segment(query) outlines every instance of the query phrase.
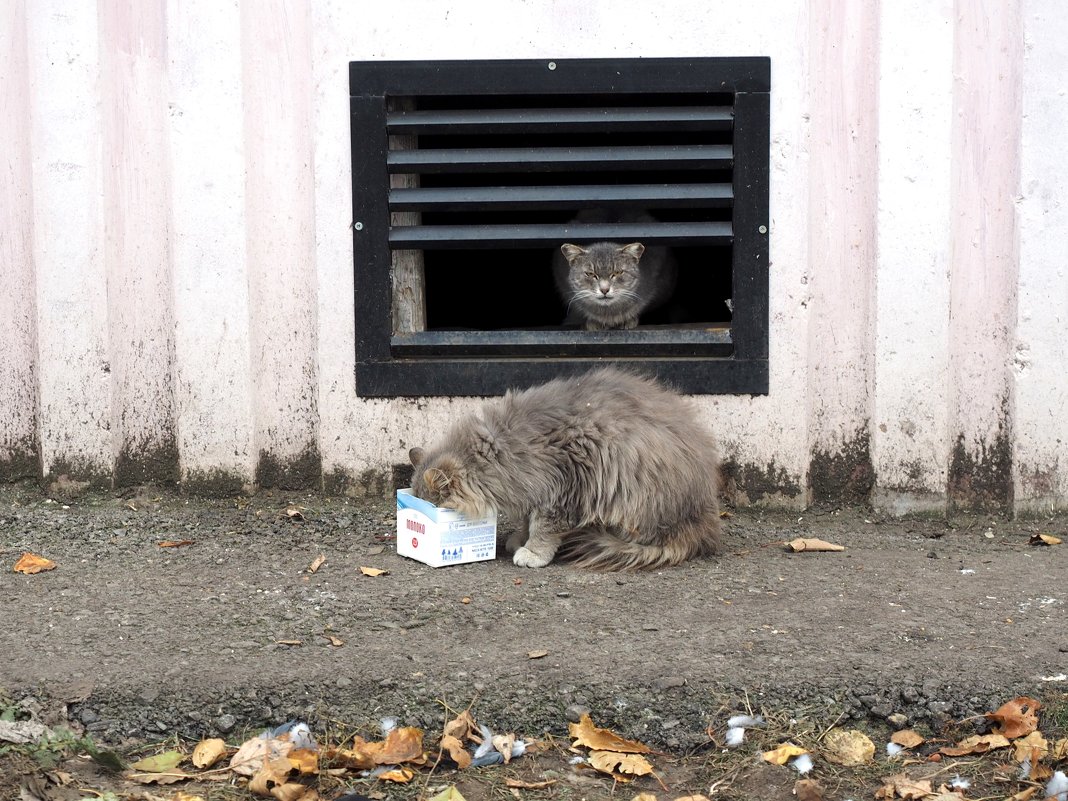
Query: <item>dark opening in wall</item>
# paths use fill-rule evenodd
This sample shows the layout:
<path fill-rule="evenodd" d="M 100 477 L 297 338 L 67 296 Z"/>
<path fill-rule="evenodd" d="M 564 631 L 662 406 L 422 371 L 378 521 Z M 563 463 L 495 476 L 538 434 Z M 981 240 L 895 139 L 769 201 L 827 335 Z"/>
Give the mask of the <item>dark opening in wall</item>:
<path fill-rule="evenodd" d="M 757 58 L 467 62 L 371 62 L 350 64 L 357 345 L 357 389 L 360 395 L 488 394 L 585 369 L 604 358 L 657 373 L 687 392 L 767 392 L 767 300 L 768 60 Z M 635 330 L 585 331 L 564 323 L 566 307 L 554 284 L 552 261 L 561 244 L 605 241 L 671 247 L 679 266 L 677 287 L 667 304 L 644 315 Z M 622 222 L 578 222 L 574 215 L 588 209 L 645 213 Z"/>

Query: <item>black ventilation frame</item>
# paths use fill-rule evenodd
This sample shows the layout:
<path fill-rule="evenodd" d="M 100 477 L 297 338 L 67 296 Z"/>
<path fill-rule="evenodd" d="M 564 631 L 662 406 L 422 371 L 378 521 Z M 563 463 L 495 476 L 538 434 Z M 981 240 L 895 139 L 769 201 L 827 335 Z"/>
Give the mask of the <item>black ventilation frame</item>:
<path fill-rule="evenodd" d="M 350 62 L 350 83 L 357 394 L 362 397 L 491 395 L 609 363 L 658 375 L 683 392 L 695 394 L 766 394 L 768 390 L 768 213 L 770 60 L 762 57 L 714 58 Z M 600 239 L 730 248 L 732 314 L 729 325 L 592 332 L 573 330 L 426 331 L 394 334 L 392 318 L 393 250 L 557 247 L 564 241 L 586 242 Z M 692 219 L 651 224 L 580 225 L 522 221 L 522 211 L 576 209 L 593 206 L 686 210 Z M 450 135 L 506 137 L 515 133 L 534 138 L 535 146 L 390 150 L 390 137 L 412 135 L 447 142 Z M 476 175 L 481 172 L 503 177 L 508 185 L 390 188 L 391 174 Z M 715 133 L 727 142 L 649 145 L 640 136 L 651 131 Z M 453 212 L 457 224 L 391 225 L 392 212 Z M 506 224 L 469 222 L 463 213 L 489 211 L 514 214 Z M 634 170 L 645 174 L 632 184 L 598 180 L 597 176 Z M 657 183 L 657 172 L 693 176 L 677 183 Z M 621 144 L 589 145 L 589 135 L 616 137 Z M 565 174 L 563 181 L 525 180 L 525 175 Z M 583 146 L 566 147 L 566 135 L 575 135 Z M 539 135 L 553 144 L 538 147 Z"/>

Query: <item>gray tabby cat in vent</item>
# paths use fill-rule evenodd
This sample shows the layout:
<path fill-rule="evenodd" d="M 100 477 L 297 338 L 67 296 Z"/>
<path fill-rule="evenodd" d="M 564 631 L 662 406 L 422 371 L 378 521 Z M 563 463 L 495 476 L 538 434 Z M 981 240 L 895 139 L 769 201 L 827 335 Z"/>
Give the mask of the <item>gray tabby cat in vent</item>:
<path fill-rule="evenodd" d="M 639 242 L 623 243 L 603 241 L 581 246 L 565 242 L 554 256 L 553 267 L 557 287 L 568 309 L 565 324 L 581 323 L 586 330 L 631 329 L 637 326 L 641 315 L 662 305 L 671 298 L 677 279 L 677 264 L 669 247 L 645 246 Z M 578 223 L 656 223 L 655 218 L 644 212 L 617 212 L 595 209 L 581 211 L 571 222 Z"/>

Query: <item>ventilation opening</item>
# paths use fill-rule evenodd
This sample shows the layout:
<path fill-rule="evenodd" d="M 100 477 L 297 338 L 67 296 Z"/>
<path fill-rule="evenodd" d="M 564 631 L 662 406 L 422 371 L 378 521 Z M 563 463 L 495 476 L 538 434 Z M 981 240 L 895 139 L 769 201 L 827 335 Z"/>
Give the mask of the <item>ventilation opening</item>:
<path fill-rule="evenodd" d="M 731 380 L 695 391 L 732 391 L 766 384 L 767 292 L 767 58 L 465 62 L 371 62 L 351 64 L 358 377 L 476 373 L 498 388 L 581 367 L 574 359 L 629 358 L 658 370 L 679 368 L 692 389 L 703 375 L 730 373 Z M 679 269 L 673 295 L 659 308 L 644 313 L 636 330 L 584 331 L 572 316 L 554 281 L 553 266 L 563 242 L 584 245 L 601 241 L 644 244 L 646 261 L 657 248 L 669 248 Z M 555 365 L 509 362 L 534 356 L 558 359 Z M 662 358 L 708 358 L 708 364 L 662 362 Z M 490 366 L 448 361 L 473 358 L 497 360 Z M 494 393 L 484 385 L 463 392 Z M 604 218 L 578 217 L 600 209 Z"/>

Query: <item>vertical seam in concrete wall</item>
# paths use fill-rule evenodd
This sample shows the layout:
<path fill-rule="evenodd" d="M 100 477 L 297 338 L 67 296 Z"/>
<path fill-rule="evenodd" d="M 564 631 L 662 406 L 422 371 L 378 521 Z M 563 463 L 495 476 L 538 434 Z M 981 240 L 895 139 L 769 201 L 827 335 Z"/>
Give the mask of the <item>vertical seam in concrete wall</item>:
<path fill-rule="evenodd" d="M 273 0 L 260 4 L 241 4 L 241 37 L 244 102 L 243 117 L 246 165 L 246 199 L 251 359 L 254 394 L 255 438 L 259 455 L 256 482 L 286 488 L 321 486 L 322 466 L 318 440 L 316 293 L 314 211 L 314 140 L 311 13 L 306 3 L 293 0 Z"/>
<path fill-rule="evenodd" d="M 949 472 L 949 499 L 954 508 L 1010 510 L 1013 502 L 1012 449 L 1013 413 L 1012 349 L 1015 342 L 1018 274 L 1018 243 L 1015 200 L 1019 190 L 1019 166 L 1021 135 L 1022 27 L 1020 0 L 955 0 L 953 160 L 952 165 L 952 239 L 950 321 L 951 374 L 955 440 Z"/>
<path fill-rule="evenodd" d="M 0 481 L 37 477 L 40 473 L 39 433 L 39 392 L 37 376 L 37 321 L 35 295 L 36 274 L 33 257 L 33 207 L 29 72 L 25 0 L 15 0 L 12 6 L 0 21 L 0 133 L 0 149 L 7 155 L 0 176 L 0 264 L 7 276 L 0 298 L 0 411 Z"/>
<path fill-rule="evenodd" d="M 809 45 L 808 92 L 810 104 L 809 165 L 810 182 L 808 259 L 812 309 L 809 333 L 808 423 L 810 460 L 808 484 L 811 501 L 839 500 L 867 501 L 873 482 L 869 427 L 872 416 L 873 361 L 876 244 L 878 103 L 877 98 L 879 5 L 835 0 L 809 4 Z"/>
<path fill-rule="evenodd" d="M 114 474 L 117 485 L 178 480 L 174 406 L 174 321 L 170 239 L 170 174 L 166 130 L 165 64 L 166 60 L 165 0 L 99 0 L 99 16 L 103 112 L 105 261 L 108 275 L 109 339 L 114 384 L 113 407 Z"/>

